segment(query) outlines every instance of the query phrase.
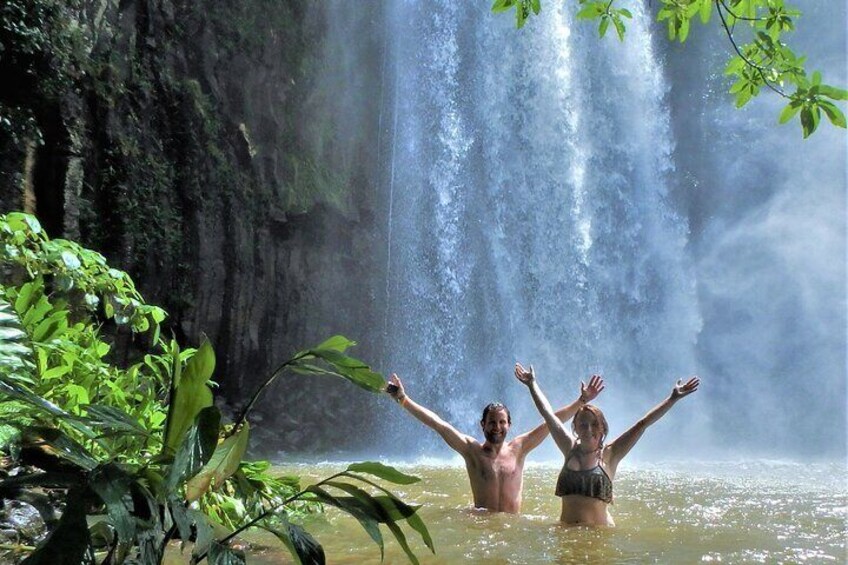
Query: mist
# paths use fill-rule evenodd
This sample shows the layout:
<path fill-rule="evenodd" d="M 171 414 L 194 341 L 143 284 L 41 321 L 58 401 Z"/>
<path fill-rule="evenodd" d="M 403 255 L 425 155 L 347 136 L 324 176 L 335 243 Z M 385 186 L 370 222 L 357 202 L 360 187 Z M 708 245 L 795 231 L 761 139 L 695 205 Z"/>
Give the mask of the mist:
<path fill-rule="evenodd" d="M 303 117 L 305 138 L 314 138 L 315 158 L 334 162 L 343 175 L 357 169 L 357 199 L 375 214 L 367 260 L 376 265 L 370 279 L 346 282 L 371 288 L 373 301 L 359 306 L 371 323 L 355 336 L 375 358 L 368 359 L 379 371 L 400 373 L 411 395 L 467 433 L 479 435 L 480 409 L 494 399 L 509 403 L 517 434 L 540 422 L 527 392 L 511 377 L 514 362 L 535 363 L 542 386 L 556 406 L 575 399 L 582 379 L 602 372 L 609 387 L 598 400 L 616 436 L 668 394 L 676 379 L 700 374 L 703 386 L 646 435 L 633 457 L 755 454 L 778 457 L 846 456 L 846 132 L 824 123 L 810 139 L 802 140 L 798 123 L 776 124 L 784 100 L 768 92 L 736 111 L 723 70 L 731 48 L 718 25 L 694 26 L 687 45 L 670 44 L 661 25 L 652 22 L 655 6 L 636 4 L 626 40 L 599 39 L 593 25 L 574 21 L 573 5 L 550 3 L 520 31 L 511 18 L 491 14 L 486 5 L 400 2 L 366 4 L 352 15 L 344 2 L 316 5 L 314 17 L 327 20 L 321 70 Z M 351 449 L 416 457 L 451 454 L 438 438 L 383 398 L 359 402 L 367 430 Z M 845 6 L 799 2 L 803 15 L 792 44 L 830 84 L 846 85 Z M 556 449 L 546 443 L 539 457 L 553 457 Z M 320 132 L 333 131 L 329 145 Z"/>

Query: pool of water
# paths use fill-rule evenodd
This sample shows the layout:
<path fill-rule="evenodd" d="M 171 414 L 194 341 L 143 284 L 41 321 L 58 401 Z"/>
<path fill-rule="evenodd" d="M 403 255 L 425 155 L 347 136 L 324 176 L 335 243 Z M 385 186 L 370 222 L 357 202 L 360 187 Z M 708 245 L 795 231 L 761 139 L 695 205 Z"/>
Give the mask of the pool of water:
<path fill-rule="evenodd" d="M 471 511 L 469 489 L 465 472 L 459 461 L 394 465 L 423 479 L 418 483 L 392 489 L 406 501 L 424 505 L 419 512 L 431 531 L 437 554 L 431 554 L 414 531 L 407 531 L 409 541 L 422 563 L 505 564 L 542 563 L 845 563 L 848 505 L 846 462 L 803 464 L 793 462 L 760 460 L 745 462 L 673 462 L 649 465 L 621 466 L 615 485 L 615 500 L 611 510 L 617 526 L 613 528 L 565 528 L 558 525 L 559 501 L 553 494 L 558 464 L 532 464 L 526 468 L 522 516 Z M 380 563 L 380 551 L 356 521 L 332 508 L 306 525 L 325 549 L 328 563 Z M 248 562 L 255 564 L 287 563 L 292 561 L 279 543 L 254 533 Z M 323 463 L 316 465 L 283 465 L 279 471 L 300 474 L 307 485 L 346 467 L 344 463 Z M 408 562 L 399 545 L 384 528 L 387 564 Z"/>

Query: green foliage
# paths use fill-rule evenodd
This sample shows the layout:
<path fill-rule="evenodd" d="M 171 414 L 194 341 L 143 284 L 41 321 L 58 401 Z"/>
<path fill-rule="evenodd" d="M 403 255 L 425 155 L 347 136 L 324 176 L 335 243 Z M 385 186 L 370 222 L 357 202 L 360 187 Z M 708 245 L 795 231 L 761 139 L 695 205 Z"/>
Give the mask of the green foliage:
<path fill-rule="evenodd" d="M 846 128 L 846 119 L 844 114 L 832 101 L 843 101 L 848 100 L 848 91 L 827 85 L 821 84 L 821 73 L 815 72 L 810 82 L 804 77 L 800 77 L 796 82 L 796 90 L 790 97 L 790 102 L 782 111 L 779 118 L 780 123 L 785 123 L 799 114 L 804 137 L 806 138 L 816 130 L 820 122 L 822 111 L 832 124 L 838 127 Z"/>
<path fill-rule="evenodd" d="M 614 26 L 619 40 L 623 42 L 626 29 L 623 18 L 632 19 L 632 14 L 629 10 L 613 8 L 611 2 L 585 0 L 581 0 L 581 8 L 575 17 L 580 20 L 599 20 L 598 32 L 602 39 L 605 35 L 611 22 Z"/>
<path fill-rule="evenodd" d="M 4 94 L 0 103 L 0 135 L 8 135 L 15 145 L 22 145 L 27 138 L 42 144 L 42 134 L 35 115 L 33 101 L 37 99 L 55 100 L 65 91 L 80 72 L 77 62 L 88 49 L 88 40 L 78 27 L 73 24 L 73 11 L 79 7 L 79 1 L 47 0 L 5 0 L 0 5 L 0 70 L 4 85 Z"/>
<path fill-rule="evenodd" d="M 172 451 L 176 450 L 181 440 L 197 415 L 202 409 L 212 406 L 213 401 L 212 392 L 207 383 L 211 379 L 215 365 L 215 355 L 209 342 L 206 338 L 194 355 L 190 358 L 183 371 L 175 368 L 171 389 L 168 422 L 165 432 L 165 447 Z M 172 357 L 177 358 L 178 346 L 174 343 L 172 351 Z"/>
<path fill-rule="evenodd" d="M 364 363 L 356 359 L 343 355 L 348 348 L 357 345 L 354 341 L 349 340 L 343 336 L 338 335 L 332 337 L 313 348 L 296 354 L 291 365 L 293 371 L 303 374 L 329 374 L 345 379 L 358 386 L 370 392 L 381 392 L 385 384 L 384 378 L 379 374 L 374 372 Z M 323 363 L 316 366 L 315 361 Z"/>
<path fill-rule="evenodd" d="M 107 551 L 107 563 L 161 563 L 169 541 L 177 535 L 184 543 L 193 537 L 192 562 L 208 559 L 210 563 L 244 563 L 244 554 L 230 547 L 230 541 L 249 528 L 264 528 L 278 537 L 301 563 L 324 563 L 323 548 L 296 521 L 322 501 L 348 512 L 361 522 L 383 551 L 383 543 L 378 524 L 386 525 L 413 563 L 418 563 L 399 524 L 405 521 L 432 551 L 432 540 L 416 510 L 364 475 L 369 474 L 398 485 L 418 480 L 379 463 L 358 463 L 308 489 L 301 489 L 297 477 L 271 477 L 268 462 L 245 462 L 250 427 L 246 417 L 261 392 L 286 368 L 301 373 L 337 376 L 371 392 L 381 392 L 384 378 L 345 353 L 355 342 L 337 335 L 288 359 L 258 390 L 236 424 L 226 425 L 213 402 L 210 386 L 216 359 L 208 339 L 197 350 L 181 349 L 175 340 L 167 344 L 159 335 L 159 324 L 166 317 L 162 309 L 145 304 L 128 275 L 110 268 L 100 255 L 69 241 L 48 239 L 34 217 L 18 213 L 0 216 L 0 411 L 0 447 L 24 470 L 0 483 L 0 498 L 14 498 L 22 489 L 35 486 L 66 489 L 67 497 L 62 519 L 24 562 L 28 563 L 94 563 L 95 543 Z M 100 331 L 106 320 L 148 337 L 152 351 L 128 367 L 116 366 L 109 358 L 111 348 Z M 213 534 L 215 524 L 233 531 L 218 540 Z M 348 494 L 342 499 L 332 488 Z"/>
<path fill-rule="evenodd" d="M 234 434 L 224 439 L 221 443 L 217 445 L 210 459 L 203 467 L 186 485 L 186 498 L 189 503 L 198 499 L 211 488 L 220 486 L 237 471 L 247 450 L 249 433 L 249 424 L 247 422 Z"/>
<path fill-rule="evenodd" d="M 820 124 L 822 112 L 835 127 L 847 128 L 844 114 L 834 102 L 846 100 L 846 90 L 822 83 L 821 74 L 817 71 L 808 78 L 805 66 L 806 58 L 795 54 L 783 40 L 783 34 L 795 30 L 795 20 L 801 16 L 801 11 L 786 4 L 784 0 L 660 0 L 656 19 L 667 24 L 668 39 L 684 43 L 689 36 L 691 23 L 697 18 L 702 24 L 709 24 L 714 11 L 735 53 L 726 64 L 725 74 L 733 78 L 729 93 L 734 95 L 736 108 L 742 108 L 766 87 L 789 101 L 779 116 L 779 123 L 785 123 L 799 115 L 804 139 L 813 133 Z M 598 20 L 598 34 L 603 39 L 611 23 L 615 28 L 619 39 L 623 41 L 626 29 L 624 19 L 633 18 L 627 9 L 614 7 L 615 0 L 579 0 L 580 8 L 576 15 L 577 20 Z M 496 0 L 491 10 L 497 14 L 516 7 L 519 29 L 530 15 L 529 3 L 518 0 Z M 739 27 L 751 37 L 748 43 L 740 45 L 737 39 Z M 538 14 L 541 7 L 535 2 L 532 12 Z"/>
<path fill-rule="evenodd" d="M 267 508 L 277 506 L 288 500 L 293 500 L 285 507 L 290 516 L 302 517 L 317 510 L 314 504 L 291 499 L 301 490 L 300 479 L 296 476 L 276 476 L 269 473 L 270 463 L 266 461 L 250 462 L 242 460 L 237 471 L 219 486 L 212 487 L 198 500 L 201 510 L 213 521 L 231 530 L 235 529 L 261 514 Z M 193 480 L 198 480 L 199 474 Z"/>
<path fill-rule="evenodd" d="M 0 216 L 0 263 L 9 273 L 10 280 L 26 278 L 42 281 L 44 289 L 30 288 L 17 292 L 18 310 L 34 307 L 28 315 L 36 318 L 50 310 L 45 293 L 55 292 L 62 295 L 61 305 L 84 310 L 91 314 L 101 315 L 119 325 L 130 325 L 133 331 L 140 332 L 153 331 L 152 341 L 157 341 L 160 323 L 165 319 L 165 312 L 160 307 L 145 304 L 127 273 L 109 267 L 102 255 L 69 240 L 48 238 L 37 219 L 30 215 L 14 212 Z M 45 330 L 52 328 L 53 322 L 62 325 L 58 319 L 45 326 Z"/>
<path fill-rule="evenodd" d="M 516 27 L 519 28 L 523 27 L 531 13 L 538 15 L 541 9 L 541 0 L 495 0 L 491 10 L 495 13 L 500 13 L 515 8 L 516 12 Z"/>

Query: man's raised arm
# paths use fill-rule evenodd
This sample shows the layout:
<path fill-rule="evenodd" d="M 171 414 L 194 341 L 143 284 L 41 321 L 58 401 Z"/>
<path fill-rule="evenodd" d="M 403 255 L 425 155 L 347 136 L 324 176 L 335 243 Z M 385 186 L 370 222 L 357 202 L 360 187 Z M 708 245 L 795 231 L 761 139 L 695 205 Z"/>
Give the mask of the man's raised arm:
<path fill-rule="evenodd" d="M 554 415 L 561 421 L 564 422 L 572 418 L 579 408 L 590 402 L 599 395 L 604 388 L 603 378 L 598 375 L 592 375 L 588 385 L 581 381 L 580 396 L 573 402 L 557 410 Z M 526 453 L 536 448 L 542 442 L 549 432 L 548 426 L 544 422 L 528 432 L 517 437 L 515 441 L 520 442 L 522 450 Z M 516 375 L 519 371 L 520 364 L 516 364 Z"/>
<path fill-rule="evenodd" d="M 417 419 L 437 432 L 451 448 L 463 455 L 475 441 L 472 437 L 461 433 L 434 412 L 413 401 L 405 392 L 404 386 L 397 375 L 393 373 L 386 388 L 387 393 L 393 398 L 404 408 Z"/>

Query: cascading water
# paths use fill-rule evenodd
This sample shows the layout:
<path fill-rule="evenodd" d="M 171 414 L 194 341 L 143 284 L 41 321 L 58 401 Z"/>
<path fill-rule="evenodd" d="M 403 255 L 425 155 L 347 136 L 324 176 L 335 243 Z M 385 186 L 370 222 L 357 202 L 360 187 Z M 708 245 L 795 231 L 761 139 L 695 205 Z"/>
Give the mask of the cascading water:
<path fill-rule="evenodd" d="M 466 432 L 477 435 L 481 407 L 493 399 L 509 403 L 517 431 L 540 422 L 528 394 L 511 376 L 514 361 L 533 363 L 552 402 L 559 405 L 576 397 L 579 379 L 602 372 L 609 386 L 600 400 L 614 433 L 621 431 L 667 393 L 674 379 L 701 372 L 704 388 L 683 414 L 647 435 L 639 451 L 667 445 L 673 435 L 683 433 L 699 444 L 728 442 L 710 436 L 745 429 L 731 444 L 778 431 L 784 439 L 800 428 L 808 435 L 783 441 L 783 445 L 802 445 L 815 436 L 815 427 L 834 422 L 832 413 L 797 426 L 794 411 L 781 409 L 797 386 L 786 370 L 819 360 L 825 368 L 826 403 L 837 416 L 835 452 L 845 453 L 845 223 L 844 136 L 829 130 L 799 149 L 796 131 L 775 130 L 772 102 L 757 110 L 762 129 L 750 128 L 724 95 L 711 94 L 703 76 L 718 72 L 723 55 L 693 34 L 689 55 L 656 53 L 666 42 L 652 29 L 653 8 L 634 1 L 625 41 L 598 38 L 593 26 L 574 22 L 572 3 L 546 3 L 542 14 L 518 32 L 511 17 L 493 16 L 485 3 L 399 1 L 373 4 L 351 16 L 348 2 L 329 3 L 320 7 L 334 32 L 327 39 L 330 54 L 345 53 L 342 63 L 325 58 L 327 76 L 357 76 L 349 88 L 336 90 L 329 108 L 316 109 L 359 124 L 356 128 L 337 127 L 335 147 L 345 155 L 364 155 L 377 218 L 374 280 L 354 282 L 373 286 L 380 327 L 360 327 L 357 340 L 382 354 L 371 360 L 381 372 L 399 372 L 412 396 Z M 777 184 L 763 170 L 788 157 L 801 161 L 816 151 L 839 153 L 844 156 L 818 165 L 820 189 L 831 212 L 812 205 L 810 213 L 824 218 L 824 252 L 800 266 L 814 271 L 793 274 L 734 255 L 737 247 L 769 248 L 780 261 L 781 232 L 771 233 L 759 213 L 797 201 L 807 179 L 789 174 Z M 394 412 L 375 416 L 399 429 L 392 448 L 377 439 L 378 450 L 397 449 L 399 453 L 445 455 L 448 449 L 412 419 Z M 779 294 L 796 309 L 786 314 L 745 308 Z M 747 156 L 743 165 L 728 167 L 751 142 L 765 143 L 773 152 Z M 797 282 L 800 306 L 774 281 L 762 286 L 774 274 Z M 761 219 L 754 234 L 739 223 L 746 215 Z M 356 86 L 370 82 L 381 94 L 369 98 Z M 363 134 L 364 116 L 373 116 L 375 135 Z M 803 249 L 814 237 L 791 230 Z M 730 342 L 742 323 L 744 343 Z M 741 272 L 752 279 L 751 286 L 737 285 Z M 690 87 L 683 69 L 703 82 Z M 822 380 L 800 384 L 800 390 L 811 391 Z M 820 325 L 828 337 L 820 340 L 811 329 Z M 395 410 L 372 403 L 370 411 Z M 681 112 L 684 101 L 699 111 Z M 793 333 L 790 318 L 806 333 Z M 832 298 L 834 311 L 821 310 Z"/>
<path fill-rule="evenodd" d="M 534 362 L 552 398 L 562 401 L 576 396 L 578 380 L 592 370 L 604 371 L 611 385 L 607 405 L 660 377 L 664 388 L 694 367 L 693 346 L 699 325 L 692 277 L 684 251 L 687 224 L 668 204 L 665 177 L 671 169 L 671 146 L 662 70 L 654 64 L 650 35 L 643 25 L 631 25 L 628 45 L 599 42 L 590 31 L 572 31 L 569 8 L 553 7 L 532 33 L 514 34 L 509 21 L 492 21 L 485 9 L 448 1 L 438 5 L 398 3 L 389 21 L 396 99 L 391 154 L 391 234 L 384 366 L 404 375 L 411 394 L 469 432 L 475 430 L 481 407 L 493 399 L 509 399 L 522 425 L 536 424 L 526 394 L 511 376 L 514 361 Z"/>

